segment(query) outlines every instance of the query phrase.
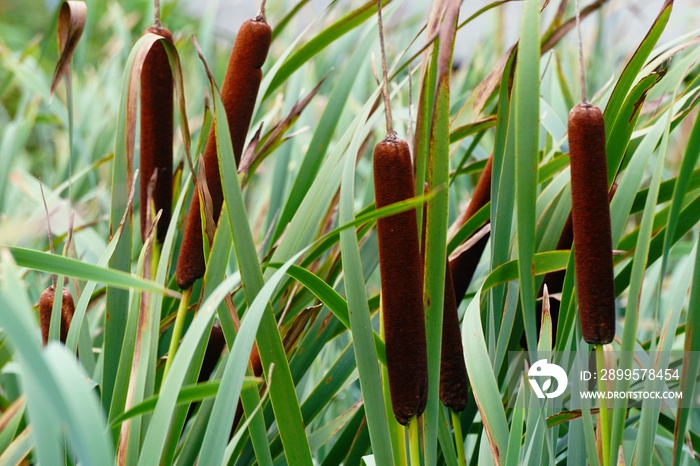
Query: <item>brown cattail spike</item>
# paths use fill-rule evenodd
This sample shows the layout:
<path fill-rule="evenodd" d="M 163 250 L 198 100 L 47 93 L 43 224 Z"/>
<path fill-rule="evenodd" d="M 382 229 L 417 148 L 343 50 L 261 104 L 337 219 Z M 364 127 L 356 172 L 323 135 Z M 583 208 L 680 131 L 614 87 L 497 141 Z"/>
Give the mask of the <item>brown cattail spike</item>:
<path fill-rule="evenodd" d="M 576 284 L 582 333 L 585 341 L 591 344 L 608 344 L 615 338 L 615 298 L 610 215 L 608 200 L 607 171 L 604 118 L 599 108 L 588 104 L 579 104 L 570 112 L 568 126 L 570 153 L 572 198 L 572 214 L 574 238 Z"/>
<path fill-rule="evenodd" d="M 48 344 L 51 318 L 55 295 L 55 289 L 53 285 L 45 289 L 40 296 L 39 303 L 39 313 L 43 345 Z M 67 336 L 75 310 L 75 306 L 73 298 L 70 292 L 67 288 L 63 288 L 63 294 L 61 306 L 60 333 L 60 342 L 65 343 Z"/>
<path fill-rule="evenodd" d="M 155 172 L 156 180 L 152 196 L 156 212 L 163 210 L 157 226 L 156 237 L 160 243 L 164 240 L 171 217 L 173 154 L 173 80 L 167 53 L 161 40 L 153 44 L 144 62 L 141 77 L 140 182 L 140 221 L 142 242 L 146 240 L 150 226 L 148 222 L 148 186 Z M 146 32 L 160 35 L 172 43 L 172 35 L 167 28 L 150 27 Z"/>
<path fill-rule="evenodd" d="M 485 234 L 479 241 L 456 257 L 450 263 L 450 268 L 453 279 L 453 283 L 457 305 L 461 302 L 464 297 L 469 286 L 487 243 L 489 238 L 489 234 Z M 469 204 L 464 213 L 459 220 L 459 224 L 463 225 L 478 211 L 490 201 L 493 156 L 490 156 L 480 176 Z"/>
<path fill-rule="evenodd" d="M 446 267 L 444 293 L 441 351 L 440 383 L 439 396 L 443 404 L 455 412 L 460 412 L 466 408 L 468 393 L 468 385 L 466 368 L 460 330 L 460 325 L 458 313 L 458 307 L 455 295 L 452 275 L 449 263 L 446 259 Z M 423 258 L 425 261 L 425 252 L 427 224 L 427 209 L 424 209 L 421 241 Z M 428 193 L 427 182 L 425 192 Z"/>
<path fill-rule="evenodd" d="M 551 297 L 554 294 L 558 294 L 562 292 L 565 278 L 565 270 L 559 270 L 546 274 L 539 292 L 538 298 L 543 297 L 543 289 L 546 284 L 550 295 L 550 314 L 553 332 L 552 344 L 556 344 L 556 334 L 558 323 L 558 317 L 560 309 L 560 300 Z M 567 250 L 571 249 L 573 242 L 573 226 L 571 214 L 567 219 L 556 247 L 556 250 Z M 540 335 L 542 315 L 542 301 L 538 300 L 536 307 L 536 313 L 537 335 Z M 613 183 L 608 196 L 608 201 L 611 202 L 617 188 L 617 184 Z M 521 339 L 521 346 L 527 350 L 527 344 L 524 332 Z"/>
<path fill-rule="evenodd" d="M 419 415 L 424 411 L 427 400 L 428 385 L 426 340 L 423 304 L 423 267 L 420 252 L 416 213 L 414 209 L 377 220 L 382 303 L 388 375 L 394 415 L 399 423 L 406 425 L 413 416 Z M 374 152 L 374 182 L 376 206 L 379 208 L 412 198 L 415 194 L 412 163 L 408 145 L 404 140 L 388 138 L 376 145 Z"/>
<path fill-rule="evenodd" d="M 215 368 L 226 345 L 225 337 L 220 322 L 215 322 L 212 327 L 199 375 L 198 382 L 204 382 L 210 378 Z M 262 365 L 259 354 L 258 349 L 256 344 L 254 344 L 251 353 L 249 362 L 253 369 L 253 374 L 257 377 L 261 376 L 262 372 Z"/>
<path fill-rule="evenodd" d="M 271 41 L 271 28 L 260 15 L 254 19 L 245 21 L 239 31 L 229 61 L 221 91 L 222 102 L 226 111 L 236 163 L 240 162 L 246 138 L 262 77 L 262 67 L 266 59 Z M 214 145 L 215 141 L 210 137 L 206 143 Z"/>
<path fill-rule="evenodd" d="M 440 380 L 440 399 L 444 405 L 456 412 L 464 410 L 467 404 L 468 388 L 467 374 L 461 337 L 457 303 L 455 297 L 451 272 L 449 264 L 446 265 L 442 337 Z"/>
<path fill-rule="evenodd" d="M 271 29 L 262 15 L 254 19 L 245 21 L 239 31 L 231 54 L 221 90 L 221 96 L 229 127 L 236 164 L 240 161 L 253 112 L 262 76 L 261 68 L 267 56 L 271 40 Z M 182 244 L 176 270 L 176 279 L 180 289 L 187 289 L 199 278 L 204 275 L 205 270 L 199 196 L 195 195 L 190 205 Z M 209 133 L 203 156 L 205 166 L 207 187 L 211 196 L 214 222 L 218 220 L 223 202 L 223 195 L 217 153 L 215 131 L 213 126 Z"/>
<path fill-rule="evenodd" d="M 211 332 L 209 338 L 203 359 L 202 364 L 198 378 L 199 383 L 209 380 L 217 364 L 226 345 L 226 343 L 222 328 L 219 322 L 215 322 L 212 326 Z"/>

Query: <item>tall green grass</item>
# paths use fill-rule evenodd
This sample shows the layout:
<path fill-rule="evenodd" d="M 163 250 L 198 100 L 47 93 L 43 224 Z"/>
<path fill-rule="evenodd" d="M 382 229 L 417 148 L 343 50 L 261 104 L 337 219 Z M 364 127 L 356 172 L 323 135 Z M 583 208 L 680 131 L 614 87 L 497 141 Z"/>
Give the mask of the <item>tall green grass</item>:
<path fill-rule="evenodd" d="M 694 409 L 652 399 L 640 405 L 613 405 L 610 421 L 610 457 L 602 458 L 597 404 L 570 409 L 568 398 L 544 405 L 530 392 L 523 368 L 524 357 L 556 350 L 567 367 L 589 350 L 578 329 L 573 260 L 568 251 L 553 251 L 571 207 L 566 120 L 580 90 L 573 1 L 521 1 L 518 41 L 502 51 L 503 38 L 476 43 L 469 26 L 502 24 L 509 0 L 479 5 L 443 0 L 424 5 L 406 0 L 383 0 L 394 126 L 399 136 L 411 142 L 416 172 L 416 198 L 377 210 L 373 200 L 372 147 L 386 135 L 377 76 L 381 76 L 375 1 L 332 2 L 316 13 L 308 0 L 269 0 L 267 14 L 274 33 L 248 141 L 262 127 L 254 162 L 237 172 L 217 85 L 210 82 L 191 39 L 194 34 L 219 85 L 233 39 L 214 28 L 215 9 L 194 20 L 176 3 L 163 3 L 162 22 L 175 34 L 175 48 L 167 48 L 175 75 L 177 102 L 173 218 L 163 245 L 144 245 L 134 227 L 133 184 L 137 157 L 138 69 L 156 36 L 140 36 L 153 19 L 150 1 L 97 2 L 88 3 L 88 22 L 72 60 L 70 93 L 64 80 L 52 98 L 49 91 L 58 55 L 55 11 L 14 1 L 0 7 L 0 464 L 121 464 L 410 465 L 423 464 L 617 464 L 662 465 L 693 464 L 700 449 L 700 419 Z M 584 40 L 587 68 L 611 70 L 612 77 L 591 76 L 587 90 L 594 104 L 605 109 L 609 181 L 620 184 L 611 205 L 618 325 L 613 349 L 638 351 L 617 361 L 618 367 L 680 368 L 681 378 L 670 386 L 694 395 L 699 367 L 700 261 L 698 254 L 700 203 L 699 43 L 696 31 L 680 31 L 674 40 L 662 41 L 674 2 L 658 0 L 658 17 L 646 20 L 647 34 L 629 50 L 608 40 L 611 24 L 627 11 L 620 0 L 581 5 L 584 25 L 594 23 L 598 33 Z M 416 435 L 398 424 L 391 413 L 381 329 L 376 219 L 416 207 L 420 217 L 426 204 L 425 302 L 430 384 L 428 405 Z M 189 157 L 196 168 L 210 126 L 217 136 L 226 204 L 208 252 L 207 275 L 195 285 L 176 354 L 167 355 L 182 294 L 173 279 L 186 210 L 194 191 Z M 438 391 L 445 257 L 490 220 L 490 241 L 459 312 L 471 394 L 467 408 L 454 416 L 439 403 Z M 54 341 L 42 348 L 35 302 L 54 276 L 65 277 L 77 307 L 65 347 Z M 567 270 L 557 327 L 546 314 L 539 334 L 535 326 L 536 295 L 545 273 Z M 491 202 L 461 227 L 449 228 L 466 205 L 485 162 L 493 154 Z M 220 320 L 228 344 L 210 381 L 197 382 L 213 319 Z M 259 347 L 264 370 L 258 378 L 247 367 L 254 340 Z M 245 414 L 234 433 L 230 429 L 240 399 Z M 659 350 L 684 350 L 686 357 L 655 357 Z M 42 185 L 54 240 L 49 248 Z M 630 381 L 617 381 L 615 389 L 629 390 Z M 519 345 L 524 333 L 529 351 Z M 164 376 L 165 358 L 173 364 Z"/>

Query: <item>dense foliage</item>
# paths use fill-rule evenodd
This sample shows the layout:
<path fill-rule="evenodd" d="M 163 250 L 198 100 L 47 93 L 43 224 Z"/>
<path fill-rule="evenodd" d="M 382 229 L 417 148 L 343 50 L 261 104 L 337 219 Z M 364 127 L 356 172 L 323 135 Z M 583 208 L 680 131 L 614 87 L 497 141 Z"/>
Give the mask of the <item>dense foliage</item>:
<path fill-rule="evenodd" d="M 622 12 L 619 0 L 581 2 L 588 98 L 604 112 L 608 186 L 618 185 L 610 207 L 616 317 L 615 340 L 597 348 L 599 368 L 680 370 L 666 389 L 683 389 L 686 401 L 574 405 L 570 396 L 544 402 L 532 394 L 525 370 L 541 354 L 570 369 L 574 357 L 593 353 L 580 331 L 571 243 L 560 240 L 572 208 L 567 114 L 582 100 L 574 1 L 521 1 L 518 41 L 508 45 L 503 12 L 510 0 L 495 1 L 478 10 L 470 2 L 382 0 L 394 130 L 411 148 L 415 197 L 375 209 L 373 152 L 386 135 L 376 1 L 332 2 L 316 13 L 308 0 L 269 0 L 265 16 L 273 32 L 256 101 L 243 152 L 227 131 L 241 121 L 229 114 L 224 76 L 234 38 L 217 32 L 215 5 L 194 20 L 176 1 L 163 3 L 159 19 L 173 34 L 173 43 L 143 32 L 153 25 L 154 7 L 149 0 L 87 1 L 87 19 L 72 57 L 57 36 L 71 21 L 37 0 L 4 0 L 0 5 L 0 464 L 58 464 L 414 465 L 511 464 L 691 464 L 700 449 L 700 420 L 693 400 L 700 360 L 700 234 L 700 121 L 697 110 L 700 75 L 697 31 L 680 31 L 673 40 L 659 41 L 674 7 L 672 0 L 656 0 L 658 13 L 635 48 L 623 49 L 605 33 Z M 428 384 L 426 411 L 405 428 L 395 420 L 390 395 L 407 387 L 389 387 L 386 363 L 397 355 L 383 343 L 387 322 L 382 322 L 377 222 L 415 213 L 421 243 Z M 152 46 L 167 52 L 174 86 L 174 140 L 171 219 L 158 234 L 142 235 L 139 218 L 150 198 L 137 174 L 145 134 L 141 134 L 139 72 Z M 439 394 L 445 294 L 446 260 L 463 253 L 467 241 L 471 277 L 455 289 L 468 382 L 466 407 L 458 413 L 442 404 Z M 218 226 L 211 210 L 201 210 L 206 274 L 183 292 L 176 283 L 175 269 L 182 250 L 189 206 L 211 203 L 202 161 L 209 134 L 218 151 L 221 186 Z M 49 286 L 65 284 L 74 302 L 71 311 L 45 293 Z M 494 29 L 495 39 L 476 44 L 469 31 L 476 23 Z M 658 382 L 618 380 L 608 387 L 658 389 Z M 558 279 L 559 288 L 542 297 L 544 276 Z M 408 366 L 416 354 L 398 355 Z M 151 210 L 141 224 L 155 221 Z"/>

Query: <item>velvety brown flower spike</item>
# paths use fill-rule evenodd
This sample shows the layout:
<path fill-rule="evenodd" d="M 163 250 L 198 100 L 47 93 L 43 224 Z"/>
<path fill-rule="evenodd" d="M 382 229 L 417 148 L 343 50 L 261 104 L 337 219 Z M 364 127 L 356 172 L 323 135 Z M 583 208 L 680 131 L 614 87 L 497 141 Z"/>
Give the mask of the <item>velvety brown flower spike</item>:
<path fill-rule="evenodd" d="M 550 295 L 562 293 L 566 270 L 558 270 L 546 274 L 538 294 L 538 301 L 536 307 L 536 313 L 537 335 L 540 335 L 542 316 L 542 302 L 539 298 L 542 298 L 544 286 L 547 286 L 550 296 L 550 314 L 553 332 L 552 337 L 552 344 L 556 344 L 556 335 L 558 323 L 558 318 L 561 304 L 559 299 L 553 298 Z M 556 247 L 558 251 L 571 249 L 574 240 L 573 235 L 573 226 L 571 214 L 569 215 L 564 226 Z M 611 202 L 617 188 L 617 184 L 613 183 L 608 196 L 608 201 Z M 521 339 L 521 346 L 527 350 L 527 344 L 524 332 Z"/>
<path fill-rule="evenodd" d="M 48 343 L 51 318 L 55 295 L 55 288 L 52 284 L 41 293 L 39 301 L 39 314 L 42 337 L 42 341 L 45 346 Z M 75 310 L 75 306 L 73 298 L 70 292 L 67 288 L 63 288 L 61 308 L 60 331 L 60 341 L 65 344 Z"/>
<path fill-rule="evenodd" d="M 440 381 L 439 396 L 443 404 L 458 413 L 466 408 L 468 394 L 468 384 L 466 367 L 460 329 L 458 306 L 455 296 L 452 276 L 449 261 L 446 260 L 441 347 Z M 427 225 L 427 207 L 423 214 L 422 239 L 422 248 L 423 258 L 425 261 L 425 252 Z"/>
<path fill-rule="evenodd" d="M 598 107 L 585 103 L 576 106 L 570 113 L 568 123 L 570 154 L 572 198 L 572 214 L 574 241 L 576 285 L 582 333 L 585 341 L 591 344 L 606 344 L 611 342 L 615 335 L 615 298 L 610 215 L 608 199 L 605 129 L 603 114 Z"/>
<path fill-rule="evenodd" d="M 231 54 L 221 90 L 221 96 L 228 122 L 236 164 L 239 163 L 253 112 L 262 76 L 261 68 L 267 56 L 271 40 L 271 29 L 262 14 L 255 18 L 244 22 L 239 31 Z M 199 196 L 195 194 L 192 199 L 187 217 L 184 235 L 176 270 L 176 280 L 180 289 L 187 289 L 199 278 L 203 276 L 206 268 L 204 257 Z M 214 126 L 209 133 L 203 156 L 206 173 L 206 182 L 211 197 L 214 222 L 218 221 L 223 202 L 223 193 L 220 176 Z"/>
<path fill-rule="evenodd" d="M 168 56 L 162 41 L 156 41 L 145 58 L 141 74 L 140 140 L 140 221 L 142 242 L 145 242 L 149 231 L 148 218 L 148 186 L 155 172 L 156 180 L 152 195 L 155 212 L 163 210 L 157 226 L 156 237 L 160 243 L 164 240 L 171 217 L 173 156 L 173 79 Z M 145 32 L 160 35 L 172 43 L 172 36 L 168 28 L 153 26 Z"/>
<path fill-rule="evenodd" d="M 211 376 L 217 364 L 226 345 L 225 337 L 223 331 L 219 322 L 214 322 L 212 327 L 200 370 L 198 378 L 198 383 L 207 381 Z"/>
<path fill-rule="evenodd" d="M 456 412 L 466 409 L 468 393 L 468 380 L 460 329 L 460 325 L 458 313 L 458 307 L 453 286 L 453 280 L 449 264 L 446 265 L 442 336 L 441 351 L 440 384 L 440 399 L 444 405 Z"/>
<path fill-rule="evenodd" d="M 406 425 L 411 417 L 419 415 L 424 411 L 427 400 L 428 384 L 426 337 L 423 304 L 423 261 L 420 253 L 416 211 L 412 209 L 401 213 L 378 219 L 377 224 L 382 308 L 389 384 L 394 414 L 399 423 Z M 379 208 L 414 197 L 415 192 L 412 163 L 408 144 L 403 140 L 390 136 L 374 147 L 374 185 L 376 206 Z"/>

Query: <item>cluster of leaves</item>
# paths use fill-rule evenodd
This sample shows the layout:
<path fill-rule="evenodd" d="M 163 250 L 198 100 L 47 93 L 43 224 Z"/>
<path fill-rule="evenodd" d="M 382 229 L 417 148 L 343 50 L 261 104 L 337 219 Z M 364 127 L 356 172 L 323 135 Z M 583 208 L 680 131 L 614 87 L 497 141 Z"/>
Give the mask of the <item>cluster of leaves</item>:
<path fill-rule="evenodd" d="M 413 200 L 376 210 L 372 201 L 371 147 L 384 136 L 379 88 L 369 56 L 379 56 L 375 0 L 346 7 L 334 1 L 311 23 L 309 0 L 267 2 L 273 39 L 249 139 L 251 143 L 239 168 L 221 162 L 225 206 L 209 249 L 206 275 L 193 288 L 193 301 L 176 354 L 167 355 L 180 298 L 173 276 L 186 208 L 194 191 L 188 157 L 196 161 L 212 124 L 222 161 L 234 161 L 226 120 L 216 88 L 210 84 L 190 37 L 195 34 L 216 76 L 221 76 L 232 41 L 214 42 L 214 8 L 198 24 L 181 13 L 175 3 L 165 3 L 161 17 L 176 38 L 169 52 L 175 76 L 180 135 L 176 143 L 173 218 L 162 246 L 144 246 L 133 222 L 134 144 L 138 68 L 155 37 L 139 37 L 152 18 L 150 1 L 91 3 L 85 29 L 74 55 L 70 85 L 49 96 L 57 58 L 50 11 L 24 18 L 7 28 L 3 9 L 24 10 L 10 2 L 0 6 L 0 247 L 0 463 L 169 464 L 406 464 L 407 448 L 419 448 L 425 464 L 609 464 L 620 456 L 626 464 L 681 464 L 700 450 L 700 421 L 694 411 L 655 400 L 611 409 L 610 459 L 599 457 L 595 407 L 569 411 L 566 398 L 545 406 L 524 387 L 520 339 L 541 351 L 585 352 L 577 324 L 572 258 L 568 251 L 553 251 L 571 207 L 565 120 L 579 89 L 573 2 L 524 1 L 520 41 L 501 51 L 497 42 L 470 45 L 469 66 L 451 67 L 452 53 L 471 23 L 504 13 L 502 0 L 457 21 L 458 1 L 438 0 L 427 10 L 405 8 L 407 1 L 384 0 L 396 130 L 412 142 L 418 192 Z M 611 206 L 616 288 L 621 315 L 614 348 L 643 352 L 685 348 L 687 358 L 654 361 L 658 368 L 682 366 L 680 386 L 693 395 L 698 370 L 700 290 L 700 257 L 697 253 L 700 183 L 696 167 L 700 149 L 698 47 L 694 34 L 658 45 L 674 5 L 666 0 L 638 48 L 625 63 L 614 62 L 614 79 L 595 87 L 594 103 L 605 109 L 609 181 L 620 184 Z M 425 288 L 430 387 L 420 438 L 408 437 L 391 413 L 379 320 L 376 218 L 428 204 Z M 437 397 L 445 258 L 489 220 L 491 241 L 460 311 L 471 394 L 467 408 L 450 419 Z M 42 349 L 34 304 L 52 276 L 67 277 L 77 308 L 64 346 L 54 341 Z M 539 336 L 535 320 L 536 292 L 546 272 L 567 270 L 556 329 L 545 314 Z M 448 237 L 448 226 L 469 198 L 477 175 L 493 153 L 492 202 Z M 197 383 L 213 319 L 219 319 L 229 346 L 210 380 Z M 260 349 L 264 378 L 245 376 L 254 338 Z M 233 436 L 228 436 L 239 397 L 246 415 Z M 610 61 L 601 41 L 587 56 L 591 63 Z M 45 198 L 57 253 L 47 253 Z M 582 8 L 582 21 L 610 2 L 600 0 Z M 623 359 L 617 362 L 622 369 L 641 362 Z M 552 21 L 542 29 L 542 6 Z"/>

